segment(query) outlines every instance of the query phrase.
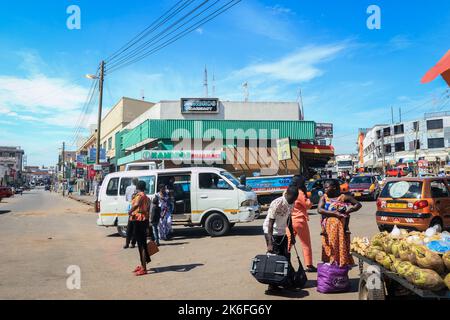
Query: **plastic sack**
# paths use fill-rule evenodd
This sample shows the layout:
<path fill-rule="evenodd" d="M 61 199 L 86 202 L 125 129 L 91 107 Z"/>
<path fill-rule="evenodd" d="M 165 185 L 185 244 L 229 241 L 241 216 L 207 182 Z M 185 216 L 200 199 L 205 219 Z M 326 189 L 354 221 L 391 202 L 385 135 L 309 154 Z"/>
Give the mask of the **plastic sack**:
<path fill-rule="evenodd" d="M 437 232 L 437 230 L 436 225 L 435 227 L 431 227 L 426 230 L 425 233 L 426 237 L 430 237 L 434 236 Z"/>
<path fill-rule="evenodd" d="M 390 232 L 390 237 L 396 239 L 397 239 L 401 236 L 401 232 L 399 228 L 395 225 L 391 233 Z"/>
<path fill-rule="evenodd" d="M 350 289 L 350 283 L 348 275 L 350 268 L 349 266 L 340 267 L 336 264 L 322 263 L 318 263 L 317 286 L 317 291 L 321 293 L 337 293 L 348 292 Z"/>
<path fill-rule="evenodd" d="M 432 241 L 427 244 L 427 248 L 432 251 L 443 254 L 450 250 L 450 243 L 445 241 Z"/>

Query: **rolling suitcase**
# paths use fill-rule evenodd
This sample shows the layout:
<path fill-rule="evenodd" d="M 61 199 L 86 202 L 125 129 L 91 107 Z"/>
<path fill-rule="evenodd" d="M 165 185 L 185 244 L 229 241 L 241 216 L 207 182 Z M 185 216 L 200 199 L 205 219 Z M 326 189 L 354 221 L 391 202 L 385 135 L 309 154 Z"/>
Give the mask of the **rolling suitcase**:
<path fill-rule="evenodd" d="M 283 256 L 271 254 L 267 254 L 263 255 L 259 255 L 252 259 L 251 265 L 250 272 L 255 278 L 259 283 L 280 286 L 286 286 L 289 282 L 290 275 L 292 271 L 289 262 L 287 258 Z"/>

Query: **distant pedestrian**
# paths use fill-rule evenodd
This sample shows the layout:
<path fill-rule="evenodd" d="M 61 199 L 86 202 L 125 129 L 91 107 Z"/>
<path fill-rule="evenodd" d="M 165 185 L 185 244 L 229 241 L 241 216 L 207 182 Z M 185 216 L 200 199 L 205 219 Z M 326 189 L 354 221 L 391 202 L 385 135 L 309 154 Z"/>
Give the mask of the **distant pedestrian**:
<path fill-rule="evenodd" d="M 128 202 L 128 206 L 127 210 L 129 211 L 131 209 L 133 197 L 134 197 L 136 193 L 137 185 L 139 181 L 136 177 L 132 179 L 132 184 L 126 188 L 125 193 L 125 197 L 127 204 Z M 126 242 L 124 248 L 125 249 L 129 248 L 131 242 L 131 248 L 134 248 L 136 244 L 136 239 L 134 236 L 134 222 L 130 217 L 128 220 Z"/>
<path fill-rule="evenodd" d="M 146 194 L 145 195 L 146 183 L 143 181 L 139 181 L 137 185 L 137 192 L 132 201 L 132 206 L 128 213 L 131 218 L 135 223 L 134 228 L 134 235 L 137 241 L 141 265 L 136 267 L 134 271 L 136 276 L 141 276 L 147 274 L 147 263 L 151 262 L 150 254 L 149 254 L 147 246 L 147 232 L 149 224 L 150 206 L 150 201 Z"/>

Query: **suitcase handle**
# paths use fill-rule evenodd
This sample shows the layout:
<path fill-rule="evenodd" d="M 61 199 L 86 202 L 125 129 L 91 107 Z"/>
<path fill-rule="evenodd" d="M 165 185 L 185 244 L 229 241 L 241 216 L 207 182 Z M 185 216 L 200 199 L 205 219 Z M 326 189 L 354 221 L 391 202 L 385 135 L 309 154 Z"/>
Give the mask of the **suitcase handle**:
<path fill-rule="evenodd" d="M 255 274 L 256 274 L 256 263 L 260 261 L 260 259 L 255 259 L 257 258 L 253 259 L 251 264 L 250 273 Z"/>
<path fill-rule="evenodd" d="M 285 276 L 289 275 L 288 274 L 289 264 L 285 261 L 276 261 L 276 263 L 281 264 L 285 265 L 284 266 L 284 268 L 283 272 L 274 272 L 274 274 Z"/>

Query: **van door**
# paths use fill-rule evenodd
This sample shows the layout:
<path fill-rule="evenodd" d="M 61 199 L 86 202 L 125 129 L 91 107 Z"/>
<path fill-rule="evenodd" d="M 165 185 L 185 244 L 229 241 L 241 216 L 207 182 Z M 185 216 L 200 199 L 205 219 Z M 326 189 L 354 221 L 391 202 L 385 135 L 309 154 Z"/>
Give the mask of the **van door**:
<path fill-rule="evenodd" d="M 231 185 L 215 173 L 199 173 L 197 177 L 197 184 L 198 188 L 192 194 L 196 193 L 196 208 L 192 213 L 202 213 L 207 210 L 214 208 L 219 209 L 227 214 L 237 214 L 239 210 L 238 195 L 238 190 Z"/>
<path fill-rule="evenodd" d="M 118 205 L 118 197 L 119 181 L 119 177 L 108 179 L 105 194 L 102 195 L 101 202 L 101 210 L 100 214 L 101 220 L 103 225 L 108 226 L 113 226 L 115 222 Z"/>
<path fill-rule="evenodd" d="M 431 195 L 434 201 L 437 211 L 442 219 L 444 223 L 444 227 L 449 225 L 450 217 L 450 193 L 446 181 L 442 180 L 434 180 L 430 184 Z"/>

